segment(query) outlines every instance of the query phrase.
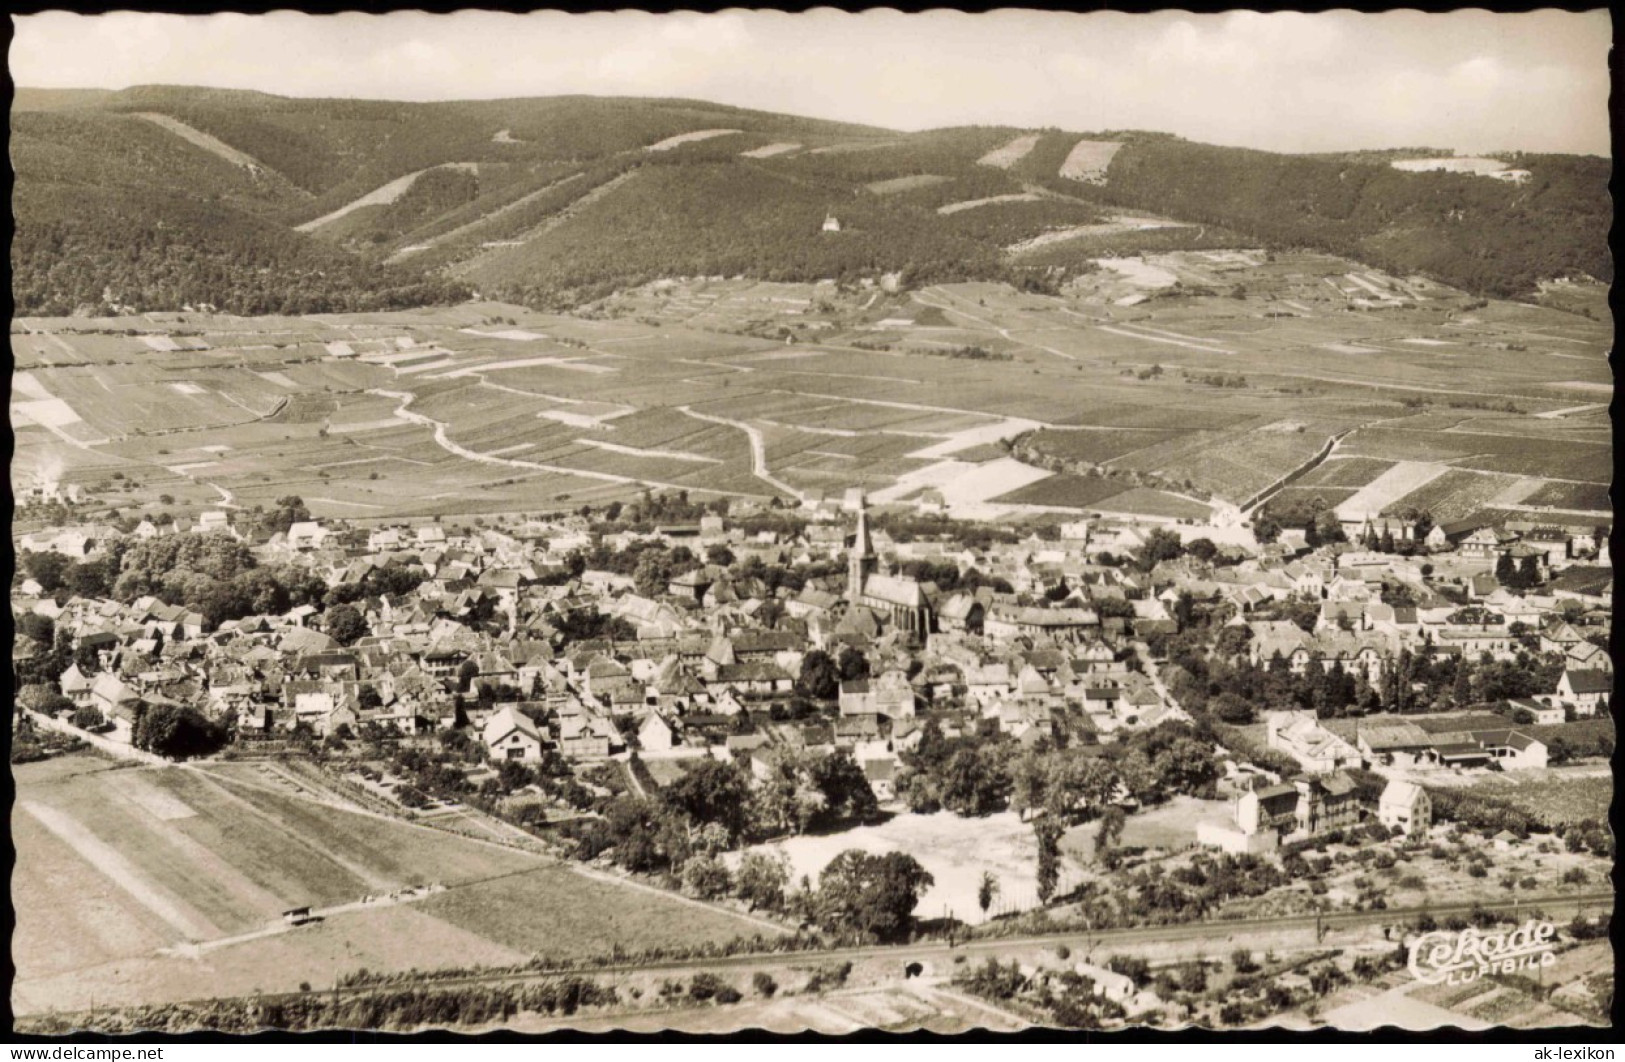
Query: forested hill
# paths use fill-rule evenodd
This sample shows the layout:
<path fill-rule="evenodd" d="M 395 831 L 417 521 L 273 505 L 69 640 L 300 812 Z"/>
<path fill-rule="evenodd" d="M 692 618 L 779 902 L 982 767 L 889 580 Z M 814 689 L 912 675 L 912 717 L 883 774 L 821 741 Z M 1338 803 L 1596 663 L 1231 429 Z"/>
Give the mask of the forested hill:
<path fill-rule="evenodd" d="M 1568 156 L 1504 157 L 1530 176 L 1521 185 L 1474 175 L 1403 172 L 1389 164 L 1427 150 L 1287 156 L 1193 144 L 1164 134 L 977 127 L 906 133 L 692 101 L 577 97 L 437 103 L 290 99 L 253 92 L 151 86 L 116 92 L 20 89 L 13 104 L 11 154 L 16 173 L 13 284 L 19 314 L 56 314 L 121 305 L 147 310 L 202 303 L 241 313 L 376 309 L 489 295 L 560 307 L 660 275 L 739 274 L 793 280 L 899 271 L 918 281 L 993 277 L 1026 284 L 1053 280 L 1005 249 L 1045 232 L 1088 225 L 1127 208 L 1201 223 L 1265 246 L 1311 246 L 1491 295 L 1525 295 L 1542 279 L 1579 273 L 1610 280 L 1608 162 Z"/>
<path fill-rule="evenodd" d="M 1475 293 L 1514 297 L 1530 292 L 1539 280 L 1579 273 L 1607 281 L 1613 277 L 1606 236 L 1612 222 L 1609 160 L 1586 156 L 1504 155 L 1509 168 L 1529 171 L 1526 183 L 1512 183 L 1469 174 L 1402 172 L 1374 152 L 1370 161 L 1281 155 L 1168 140 L 1129 144 L 1114 159 L 1100 198 L 1110 203 L 1158 211 L 1251 234 L 1267 245 L 1309 245 L 1389 270 L 1422 273 Z"/>

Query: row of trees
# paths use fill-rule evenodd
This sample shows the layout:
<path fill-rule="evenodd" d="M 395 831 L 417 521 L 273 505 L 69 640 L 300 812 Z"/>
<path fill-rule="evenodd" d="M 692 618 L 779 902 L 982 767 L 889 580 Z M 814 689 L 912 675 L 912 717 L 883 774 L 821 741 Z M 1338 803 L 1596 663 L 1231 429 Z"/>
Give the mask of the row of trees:
<path fill-rule="evenodd" d="M 22 567 L 49 594 L 64 592 L 82 597 L 109 598 L 128 604 L 146 595 L 199 612 L 210 629 L 225 621 L 249 615 L 278 614 L 301 605 L 323 605 L 329 592 L 325 581 L 306 568 L 295 565 L 260 565 L 247 545 L 222 532 L 203 533 L 189 532 L 143 540 L 116 540 L 105 544 L 100 555 L 80 562 L 51 552 L 24 554 Z"/>
<path fill-rule="evenodd" d="M 935 720 L 928 720 L 919 746 L 901 757 L 906 770 L 897 791 L 913 812 L 929 813 L 945 809 L 962 816 L 984 816 L 1013 808 L 1032 824 L 1038 848 L 1037 895 L 1047 903 L 1059 884 L 1060 841 L 1071 827 L 1099 819 L 1095 853 L 1104 862 L 1112 866 L 1126 819 L 1121 803 L 1157 804 L 1176 794 L 1210 794 L 1220 773 L 1210 740 L 1186 723 L 1170 722 L 1136 733 L 1111 746 L 1078 745 L 1058 747 L 1045 741 L 1029 750 L 990 731 L 953 738 L 944 738 Z"/>

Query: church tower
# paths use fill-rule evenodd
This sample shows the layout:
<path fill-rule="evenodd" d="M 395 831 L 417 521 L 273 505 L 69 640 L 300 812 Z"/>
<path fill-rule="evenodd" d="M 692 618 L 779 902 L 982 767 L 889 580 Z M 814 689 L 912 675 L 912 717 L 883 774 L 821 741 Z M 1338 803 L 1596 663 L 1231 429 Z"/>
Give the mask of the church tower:
<path fill-rule="evenodd" d="M 847 595 L 848 600 L 855 603 L 860 600 L 869 575 L 874 572 L 876 560 L 867 524 L 866 498 L 860 493 L 857 500 L 857 524 L 856 533 L 848 558 L 849 569 Z"/>

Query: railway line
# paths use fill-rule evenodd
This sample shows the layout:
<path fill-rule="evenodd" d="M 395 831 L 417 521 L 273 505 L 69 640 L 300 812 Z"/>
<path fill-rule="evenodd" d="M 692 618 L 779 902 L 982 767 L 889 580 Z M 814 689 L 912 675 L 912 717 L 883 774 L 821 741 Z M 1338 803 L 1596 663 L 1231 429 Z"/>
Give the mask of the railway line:
<path fill-rule="evenodd" d="M 263 1004 L 286 1003 L 317 994 L 335 1000 L 388 991 L 423 990 L 447 991 L 467 988 L 539 984 L 569 976 L 598 978 L 645 974 L 691 975 L 698 972 L 748 971 L 847 961 L 892 960 L 902 981 L 906 966 L 953 964 L 960 955 L 968 962 L 1030 948 L 1063 946 L 1089 954 L 1108 949 L 1116 954 L 1147 946 L 1191 945 L 1194 953 L 1206 953 L 1297 933 L 1311 938 L 1302 950 L 1324 949 L 1323 938 L 1335 932 L 1403 926 L 1427 915 L 1439 921 L 1481 910 L 1523 913 L 1537 911 L 1549 919 L 1593 909 L 1613 910 L 1614 892 L 1604 890 L 1566 894 L 1546 894 L 1509 900 L 1463 902 L 1371 911 L 1335 911 L 1283 917 L 1204 921 L 1092 931 L 1072 929 L 1049 934 L 922 941 L 912 943 L 761 952 L 724 956 L 539 968 L 511 968 L 448 976 L 425 973 L 395 977 L 386 982 L 339 986 L 319 990 L 194 999 L 175 1005 L 198 1006 L 243 998 Z M 55 1012 L 54 1017 L 73 1019 L 74 1013 Z"/>

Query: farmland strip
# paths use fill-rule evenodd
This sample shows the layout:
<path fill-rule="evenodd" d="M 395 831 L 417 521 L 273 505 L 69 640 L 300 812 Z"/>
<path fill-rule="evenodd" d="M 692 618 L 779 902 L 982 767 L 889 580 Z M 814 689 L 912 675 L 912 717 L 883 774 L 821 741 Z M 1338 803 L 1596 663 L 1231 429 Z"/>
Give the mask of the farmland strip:
<path fill-rule="evenodd" d="M 116 850 L 97 837 L 70 815 L 55 808 L 25 800 L 19 802 L 18 806 L 110 879 L 144 907 L 188 939 L 199 940 L 219 936 L 221 931 L 201 915 L 169 896 L 166 891 L 146 879 L 135 866 Z"/>

